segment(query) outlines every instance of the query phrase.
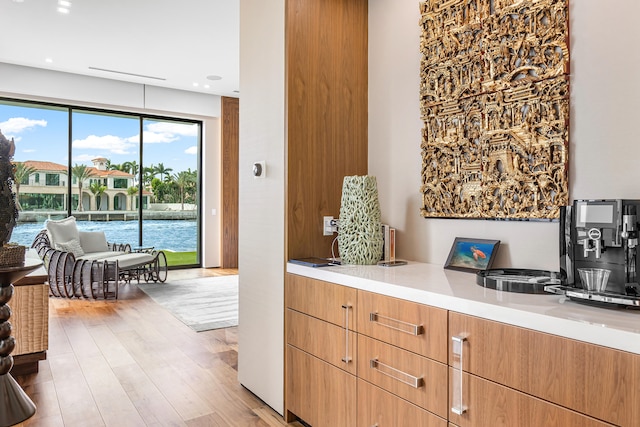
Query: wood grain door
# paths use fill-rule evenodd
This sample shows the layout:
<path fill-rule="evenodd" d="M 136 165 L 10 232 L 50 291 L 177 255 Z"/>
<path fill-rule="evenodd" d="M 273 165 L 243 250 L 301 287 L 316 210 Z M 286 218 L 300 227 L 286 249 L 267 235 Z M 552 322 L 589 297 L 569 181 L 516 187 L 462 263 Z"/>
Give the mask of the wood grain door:
<path fill-rule="evenodd" d="M 285 306 L 292 309 L 349 329 L 355 329 L 355 316 L 357 297 L 356 289 L 292 274 L 287 274 L 285 282 Z"/>
<path fill-rule="evenodd" d="M 359 377 L 382 388 L 446 419 L 448 412 L 448 375 L 447 365 L 419 355 L 359 334 L 358 341 L 358 354 L 357 361 Z"/>
<path fill-rule="evenodd" d="M 464 370 L 481 377 L 614 424 L 624 426 L 639 426 L 640 420 L 640 356 L 612 349 L 461 314 L 450 311 L 450 333 L 453 338 L 464 337 L 462 364 Z M 460 345 L 450 340 L 449 351 L 449 365 L 459 366 L 459 355 L 453 346 Z"/>
<path fill-rule="evenodd" d="M 287 326 L 286 339 L 287 344 L 294 346 L 354 375 L 356 374 L 356 367 L 357 333 L 290 309 L 286 309 L 286 322 Z"/>
<path fill-rule="evenodd" d="M 358 394 L 357 427 L 369 427 L 373 426 L 382 427 L 446 427 L 447 423 L 445 419 L 441 418 L 382 389 L 363 380 L 358 379 Z"/>
<path fill-rule="evenodd" d="M 291 346 L 287 346 L 286 356 L 287 360 L 286 411 L 285 418 L 291 421 L 292 415 L 315 427 L 353 427 L 356 422 L 356 377 L 339 369 L 334 366 L 296 348 Z"/>
<path fill-rule="evenodd" d="M 612 425 L 512 389 L 463 372 L 462 401 L 465 411 L 459 415 L 450 411 L 449 421 L 460 427 L 561 427 L 603 427 Z M 455 392 L 459 390 L 454 382 L 458 379 L 454 368 L 450 368 L 450 389 Z M 450 403 L 451 408 L 457 406 L 459 402 L 457 396 L 452 396 Z"/>
<path fill-rule="evenodd" d="M 399 299 L 363 291 L 358 291 L 357 332 L 414 352 L 447 364 L 447 311 L 445 310 Z"/>

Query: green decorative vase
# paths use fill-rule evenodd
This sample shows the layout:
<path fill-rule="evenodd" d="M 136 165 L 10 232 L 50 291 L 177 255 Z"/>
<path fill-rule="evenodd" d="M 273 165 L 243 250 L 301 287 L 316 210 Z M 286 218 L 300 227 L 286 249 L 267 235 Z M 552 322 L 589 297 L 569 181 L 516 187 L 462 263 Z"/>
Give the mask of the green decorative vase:
<path fill-rule="evenodd" d="M 373 265 L 381 260 L 383 248 L 383 239 L 381 227 L 381 217 L 376 178 L 372 176 L 346 176 L 343 181 L 342 195 L 340 211 L 340 220 L 338 232 L 338 246 L 342 264 Z"/>

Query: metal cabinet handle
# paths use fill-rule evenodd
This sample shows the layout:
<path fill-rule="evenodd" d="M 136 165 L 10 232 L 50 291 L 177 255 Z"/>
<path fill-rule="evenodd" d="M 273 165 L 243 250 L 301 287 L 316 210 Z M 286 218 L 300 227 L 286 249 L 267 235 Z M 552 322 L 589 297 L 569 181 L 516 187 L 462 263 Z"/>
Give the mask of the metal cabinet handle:
<path fill-rule="evenodd" d="M 380 315 L 373 311 L 370 315 L 370 322 L 376 322 L 380 325 L 395 330 L 415 336 L 420 335 L 424 333 L 424 329 L 422 325 L 417 325 L 388 317 Z"/>
<path fill-rule="evenodd" d="M 456 406 L 455 397 L 456 386 L 455 381 L 455 376 L 453 380 L 454 386 L 452 389 L 452 406 L 451 410 L 454 414 L 461 415 L 466 412 L 467 408 L 463 405 L 463 355 L 464 343 L 467 338 L 463 336 L 452 336 L 453 348 L 453 355 L 459 355 L 459 367 L 457 372 L 459 376 L 458 391 L 458 401 Z"/>
<path fill-rule="evenodd" d="M 351 363 L 352 359 L 350 356 L 349 341 L 349 309 L 353 306 L 350 304 L 345 304 L 341 306 L 345 311 L 345 357 L 341 359 L 345 364 Z"/>
<path fill-rule="evenodd" d="M 384 375 L 388 376 L 412 387 L 417 389 L 424 385 L 424 381 L 423 377 L 419 377 L 413 376 L 407 373 L 385 364 L 381 362 L 376 358 L 370 360 L 370 368 L 375 369 L 380 373 Z"/>

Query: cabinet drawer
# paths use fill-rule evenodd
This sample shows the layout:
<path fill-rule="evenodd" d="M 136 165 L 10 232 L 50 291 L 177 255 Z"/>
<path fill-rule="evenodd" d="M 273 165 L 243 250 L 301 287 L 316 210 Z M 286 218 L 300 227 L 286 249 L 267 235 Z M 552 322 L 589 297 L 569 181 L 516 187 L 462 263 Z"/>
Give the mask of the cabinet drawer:
<path fill-rule="evenodd" d="M 356 289 L 330 283 L 288 273 L 285 282 L 285 303 L 286 307 L 332 323 L 343 327 L 354 328 L 357 293 Z"/>
<path fill-rule="evenodd" d="M 463 373 L 462 394 L 462 403 L 466 410 L 463 414 L 459 415 L 451 411 L 449 419 L 452 423 L 460 427 L 514 427 L 605 427 L 611 425 L 537 398 L 467 373 Z M 459 407 L 459 383 L 459 372 L 450 367 L 450 407 Z"/>
<path fill-rule="evenodd" d="M 438 417 L 390 393 L 360 379 L 358 381 L 358 403 L 357 414 L 358 420 L 357 427 L 369 427 L 373 426 L 384 427 L 447 427 L 447 421 Z"/>
<path fill-rule="evenodd" d="M 436 360 L 447 364 L 447 311 L 437 308 L 359 290 L 358 295 L 357 328 L 358 332 L 366 335 Z"/>
<path fill-rule="evenodd" d="M 317 358 L 288 345 L 286 351 L 286 418 L 290 419 L 292 414 L 315 427 L 351 427 L 355 425 L 356 419 L 356 377 L 345 372 Z"/>
<path fill-rule="evenodd" d="M 640 356 L 599 346 L 457 313 L 450 312 L 450 332 L 452 337 L 464 337 L 462 364 L 464 370 L 486 379 L 502 384 L 557 404 L 617 425 L 626 426 L 637 426 L 640 415 Z M 450 365 L 458 367 L 460 358 L 454 348 L 454 342 L 450 340 L 449 349 Z"/>
<path fill-rule="evenodd" d="M 346 329 L 287 308 L 286 313 L 286 339 L 287 343 L 315 356 L 337 367 L 355 375 L 356 371 L 355 361 L 357 337 L 355 332 Z"/>
<path fill-rule="evenodd" d="M 368 381 L 425 409 L 445 418 L 448 412 L 447 365 L 385 343 L 360 335 L 358 339 L 358 355 L 357 359 L 358 371 L 358 377 Z"/>

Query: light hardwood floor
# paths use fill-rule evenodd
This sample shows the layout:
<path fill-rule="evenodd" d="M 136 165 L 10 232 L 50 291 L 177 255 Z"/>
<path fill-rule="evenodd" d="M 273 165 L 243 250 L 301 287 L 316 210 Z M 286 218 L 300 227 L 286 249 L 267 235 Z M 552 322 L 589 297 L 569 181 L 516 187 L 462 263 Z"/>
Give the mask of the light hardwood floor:
<path fill-rule="evenodd" d="M 50 298 L 49 348 L 46 360 L 40 362 L 40 373 L 15 378 L 37 405 L 37 414 L 22 425 L 29 426 L 277 426 L 286 425 L 283 418 L 242 386 L 237 379 L 237 327 L 196 333 L 132 285 L 121 286 L 119 300 L 111 301 Z M 169 280 L 176 280 L 215 275 L 237 274 L 236 270 L 209 269 L 169 271 Z"/>

